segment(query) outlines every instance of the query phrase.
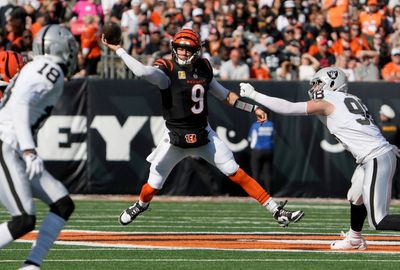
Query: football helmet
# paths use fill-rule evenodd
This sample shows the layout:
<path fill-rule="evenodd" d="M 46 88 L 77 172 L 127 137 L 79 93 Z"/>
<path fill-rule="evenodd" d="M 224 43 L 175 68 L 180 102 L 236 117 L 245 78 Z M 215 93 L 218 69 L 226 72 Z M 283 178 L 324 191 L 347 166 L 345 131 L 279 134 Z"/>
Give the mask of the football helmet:
<path fill-rule="evenodd" d="M 8 85 L 10 81 L 15 75 L 17 73 L 20 71 L 24 64 L 24 62 L 23 58 L 19 53 L 12 51 L 4 51 L 0 52 L 0 86 L 4 86 Z"/>
<path fill-rule="evenodd" d="M 322 99 L 324 95 L 323 94 L 324 91 L 335 91 L 347 93 L 348 87 L 348 80 L 346 74 L 340 68 L 334 67 L 327 67 L 319 70 L 313 77 L 310 82 L 311 88 L 308 92 L 311 99 Z"/>
<path fill-rule="evenodd" d="M 173 59 L 181 66 L 185 66 L 189 65 L 193 63 L 197 60 L 201 53 L 201 49 L 202 43 L 199 35 L 191 29 L 186 29 L 186 28 L 178 31 L 174 36 L 171 42 L 172 52 Z M 192 52 L 191 57 L 185 60 L 179 58 L 177 51 L 178 47 L 186 48 Z"/>
<path fill-rule="evenodd" d="M 43 27 L 37 34 L 34 39 L 32 47 L 34 56 L 41 55 L 47 56 L 60 65 L 65 67 L 66 76 L 71 76 L 75 70 L 77 61 L 78 45 L 74 37 L 68 29 L 59 25 L 55 24 L 51 24 Z"/>

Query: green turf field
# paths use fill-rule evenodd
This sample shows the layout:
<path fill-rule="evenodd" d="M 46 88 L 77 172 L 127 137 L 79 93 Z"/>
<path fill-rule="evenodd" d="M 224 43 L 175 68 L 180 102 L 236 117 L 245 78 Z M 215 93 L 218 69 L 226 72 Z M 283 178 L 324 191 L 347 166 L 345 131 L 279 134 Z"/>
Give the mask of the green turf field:
<path fill-rule="evenodd" d="M 335 202 L 311 200 L 289 202 L 288 209 L 303 209 L 306 214 L 302 221 L 287 228 L 280 228 L 265 210 L 254 201 L 240 199 L 228 201 L 220 200 L 162 201 L 160 197 L 152 203 L 150 211 L 141 216 L 133 223 L 128 226 L 122 226 L 117 223 L 117 218 L 120 212 L 130 204 L 126 201 L 104 200 L 76 200 L 76 210 L 65 229 L 69 232 L 88 230 L 92 231 L 121 233 L 121 242 L 126 235 L 133 236 L 146 234 L 145 238 L 151 242 L 153 234 L 157 236 L 186 233 L 182 235 L 200 235 L 200 238 L 210 234 L 212 238 L 224 233 L 231 235 L 279 235 L 296 235 L 330 235 L 339 239 L 340 231 L 347 231 L 349 211 L 347 202 Z M 400 264 L 400 252 L 333 252 L 329 250 L 310 251 L 304 250 L 264 250 L 252 249 L 238 250 L 192 249 L 179 249 L 179 240 L 176 248 L 161 248 L 138 247 L 103 245 L 92 246 L 82 239 L 78 246 L 64 241 L 55 245 L 42 265 L 42 269 L 68 270 L 113 269 L 234 269 L 340 269 L 398 269 Z M 0 270 L 17 269 L 28 254 L 31 243 L 19 242 L 10 245 L 0 251 Z M 390 237 L 400 236 L 400 233 L 365 230 L 365 234 L 369 236 L 391 235 Z M 47 210 L 43 204 L 38 202 L 38 227 Z M 0 222 L 7 220 L 8 215 L 4 208 L 0 208 Z M 395 204 L 391 211 L 400 213 L 400 205 Z M 324 246 L 329 246 L 329 242 L 323 242 Z M 393 242 L 397 247 L 399 242 Z"/>

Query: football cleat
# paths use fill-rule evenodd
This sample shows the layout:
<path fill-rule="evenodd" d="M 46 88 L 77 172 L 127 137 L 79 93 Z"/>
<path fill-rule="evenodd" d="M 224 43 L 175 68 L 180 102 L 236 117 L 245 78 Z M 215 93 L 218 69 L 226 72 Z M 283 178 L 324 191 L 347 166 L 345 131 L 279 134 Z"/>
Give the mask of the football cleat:
<path fill-rule="evenodd" d="M 278 206 L 273 214 L 274 219 L 276 220 L 281 227 L 286 227 L 291 223 L 295 223 L 299 221 L 304 215 L 304 212 L 300 210 L 298 211 L 294 211 L 294 212 L 286 210 L 282 207 L 286 206 L 287 200 L 284 202 L 280 202 Z"/>
<path fill-rule="evenodd" d="M 17 270 L 40 270 L 40 267 L 35 265 L 29 264 L 23 264 L 25 265 L 21 265 L 23 266 Z"/>
<path fill-rule="evenodd" d="M 122 225 L 127 225 L 133 221 L 137 216 L 147 210 L 149 206 L 143 207 L 139 205 L 139 202 L 135 202 L 134 204 L 122 212 L 119 217 L 119 223 Z"/>
<path fill-rule="evenodd" d="M 345 234 L 342 230 L 341 235 L 343 237 L 345 237 L 341 240 L 338 240 L 331 243 L 330 248 L 334 250 L 352 250 L 356 249 L 359 250 L 363 250 L 367 249 L 367 245 L 365 240 L 361 235 L 361 238 L 353 238 L 349 236 L 348 232 L 346 233 Z"/>

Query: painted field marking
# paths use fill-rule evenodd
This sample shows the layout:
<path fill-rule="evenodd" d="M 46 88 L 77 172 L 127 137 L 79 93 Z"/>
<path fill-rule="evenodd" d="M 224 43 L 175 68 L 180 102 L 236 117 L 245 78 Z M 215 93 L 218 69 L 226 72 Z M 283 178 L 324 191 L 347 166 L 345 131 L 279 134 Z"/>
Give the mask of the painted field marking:
<path fill-rule="evenodd" d="M 93 246 L 102 247 L 129 248 L 162 249 L 176 250 L 183 249 L 196 249 L 264 251 L 264 250 L 287 251 L 293 251 L 300 252 L 304 251 L 327 252 L 332 252 L 329 245 L 331 241 L 340 239 L 339 235 L 321 234 L 299 234 L 293 233 L 287 234 L 277 233 L 273 234 L 269 233 L 173 233 L 166 234 L 162 233 L 99 232 L 95 231 L 79 231 L 69 230 L 61 233 L 56 243 L 64 245 Z M 349 252 L 390 253 L 400 254 L 400 235 L 369 235 L 365 237 L 369 248 L 365 251 L 351 251 Z M 32 231 L 17 241 L 24 242 L 33 242 L 37 235 L 37 231 Z"/>

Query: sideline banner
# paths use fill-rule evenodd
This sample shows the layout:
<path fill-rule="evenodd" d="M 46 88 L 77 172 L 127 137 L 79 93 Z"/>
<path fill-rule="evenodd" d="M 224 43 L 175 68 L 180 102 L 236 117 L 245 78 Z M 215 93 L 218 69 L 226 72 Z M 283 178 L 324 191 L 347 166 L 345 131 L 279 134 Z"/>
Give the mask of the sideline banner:
<path fill-rule="evenodd" d="M 157 144 L 163 131 L 160 94 L 157 88 L 142 80 L 75 80 L 66 84 L 65 90 L 59 104 L 38 135 L 39 154 L 46 160 L 46 165 L 51 173 L 66 184 L 72 193 L 93 194 L 139 194 L 141 186 L 147 181 L 149 165 L 145 159 Z M 276 135 L 274 155 L 274 167 L 271 192 L 273 196 L 304 197 L 345 197 L 355 165 L 352 157 L 345 152 L 316 117 L 281 116 L 270 112 L 269 116 L 276 126 Z M 237 196 L 246 195 L 239 187 L 210 165 L 194 156 L 179 163 L 171 173 L 160 194 L 179 195 L 233 195 Z M 233 152 L 238 163 L 245 171 L 250 172 L 250 150 L 246 139 L 248 130 L 255 119 L 253 115 L 231 108 L 209 95 L 209 120 L 212 127 Z M 382 103 L 390 104 L 400 115 L 400 94 L 397 84 L 382 83 L 350 83 L 350 92 L 360 97 L 370 110 L 375 119 Z M 273 82 L 253 81 L 255 88 L 269 95 L 283 98 L 293 101 L 308 101 L 307 91 L 309 87 L 307 82 Z M 232 91 L 239 92 L 239 81 L 221 81 L 223 85 Z"/>

